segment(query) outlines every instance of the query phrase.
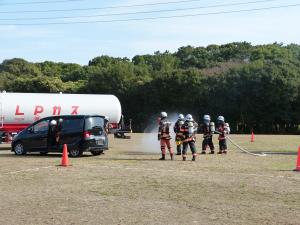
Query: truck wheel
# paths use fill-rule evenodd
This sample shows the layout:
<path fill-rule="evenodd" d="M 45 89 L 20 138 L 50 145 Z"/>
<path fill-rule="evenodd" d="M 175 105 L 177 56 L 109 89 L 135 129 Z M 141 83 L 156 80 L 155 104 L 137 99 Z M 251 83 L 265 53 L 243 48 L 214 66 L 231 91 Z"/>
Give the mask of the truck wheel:
<path fill-rule="evenodd" d="M 96 156 L 102 154 L 103 152 L 103 150 L 99 150 L 101 151 L 91 151 L 92 155 Z"/>
<path fill-rule="evenodd" d="M 69 153 L 70 157 L 78 157 L 82 156 L 83 152 L 78 148 L 74 148 L 74 149 L 69 150 Z"/>
<path fill-rule="evenodd" d="M 26 154 L 26 150 L 24 148 L 23 144 L 21 142 L 17 142 L 14 146 L 13 151 L 14 149 L 15 155 L 24 155 Z"/>

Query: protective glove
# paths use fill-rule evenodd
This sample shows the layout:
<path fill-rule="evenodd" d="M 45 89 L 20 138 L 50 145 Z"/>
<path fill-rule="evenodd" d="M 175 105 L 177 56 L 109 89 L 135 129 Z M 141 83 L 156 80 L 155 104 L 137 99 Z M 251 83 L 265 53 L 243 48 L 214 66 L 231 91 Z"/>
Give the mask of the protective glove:
<path fill-rule="evenodd" d="M 177 145 L 181 145 L 183 142 L 180 140 L 179 140 L 175 142 L 176 144 Z"/>
<path fill-rule="evenodd" d="M 161 134 L 158 134 L 158 141 L 162 140 L 161 139 Z"/>

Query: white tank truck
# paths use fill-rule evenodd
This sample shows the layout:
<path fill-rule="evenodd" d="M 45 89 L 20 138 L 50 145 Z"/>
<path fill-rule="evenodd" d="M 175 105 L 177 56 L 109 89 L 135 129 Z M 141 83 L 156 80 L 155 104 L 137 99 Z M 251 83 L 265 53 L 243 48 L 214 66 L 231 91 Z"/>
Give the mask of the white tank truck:
<path fill-rule="evenodd" d="M 112 132 L 118 132 L 119 125 L 122 115 L 121 104 L 117 97 L 113 95 L 80 94 L 46 93 L 9 93 L 4 91 L 0 93 L 0 131 L 4 132 L 7 134 L 17 133 L 39 119 L 49 116 L 62 115 L 101 115 L 109 118 L 109 124 Z"/>

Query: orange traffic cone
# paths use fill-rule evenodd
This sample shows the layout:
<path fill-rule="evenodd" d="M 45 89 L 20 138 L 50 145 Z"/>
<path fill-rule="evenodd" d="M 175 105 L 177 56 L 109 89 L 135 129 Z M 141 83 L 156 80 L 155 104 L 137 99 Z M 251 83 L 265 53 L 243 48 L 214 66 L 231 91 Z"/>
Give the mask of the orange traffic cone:
<path fill-rule="evenodd" d="M 251 142 L 254 142 L 254 132 L 252 130 L 251 137 Z"/>
<path fill-rule="evenodd" d="M 300 172 L 300 145 L 298 148 L 298 155 L 296 165 L 296 169 L 294 170 Z"/>
<path fill-rule="evenodd" d="M 61 162 L 61 166 L 62 166 L 66 167 L 69 166 L 69 162 L 68 155 L 67 145 L 65 144 L 64 143 L 63 149 L 63 153 Z"/>

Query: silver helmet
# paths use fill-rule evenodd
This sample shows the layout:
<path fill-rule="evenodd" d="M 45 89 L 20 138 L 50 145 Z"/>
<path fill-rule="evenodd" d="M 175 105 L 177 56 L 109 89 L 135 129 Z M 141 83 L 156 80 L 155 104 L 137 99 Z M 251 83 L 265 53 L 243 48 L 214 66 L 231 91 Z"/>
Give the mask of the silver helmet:
<path fill-rule="evenodd" d="M 187 114 L 185 118 L 186 121 L 193 121 L 193 118 L 191 114 Z"/>

